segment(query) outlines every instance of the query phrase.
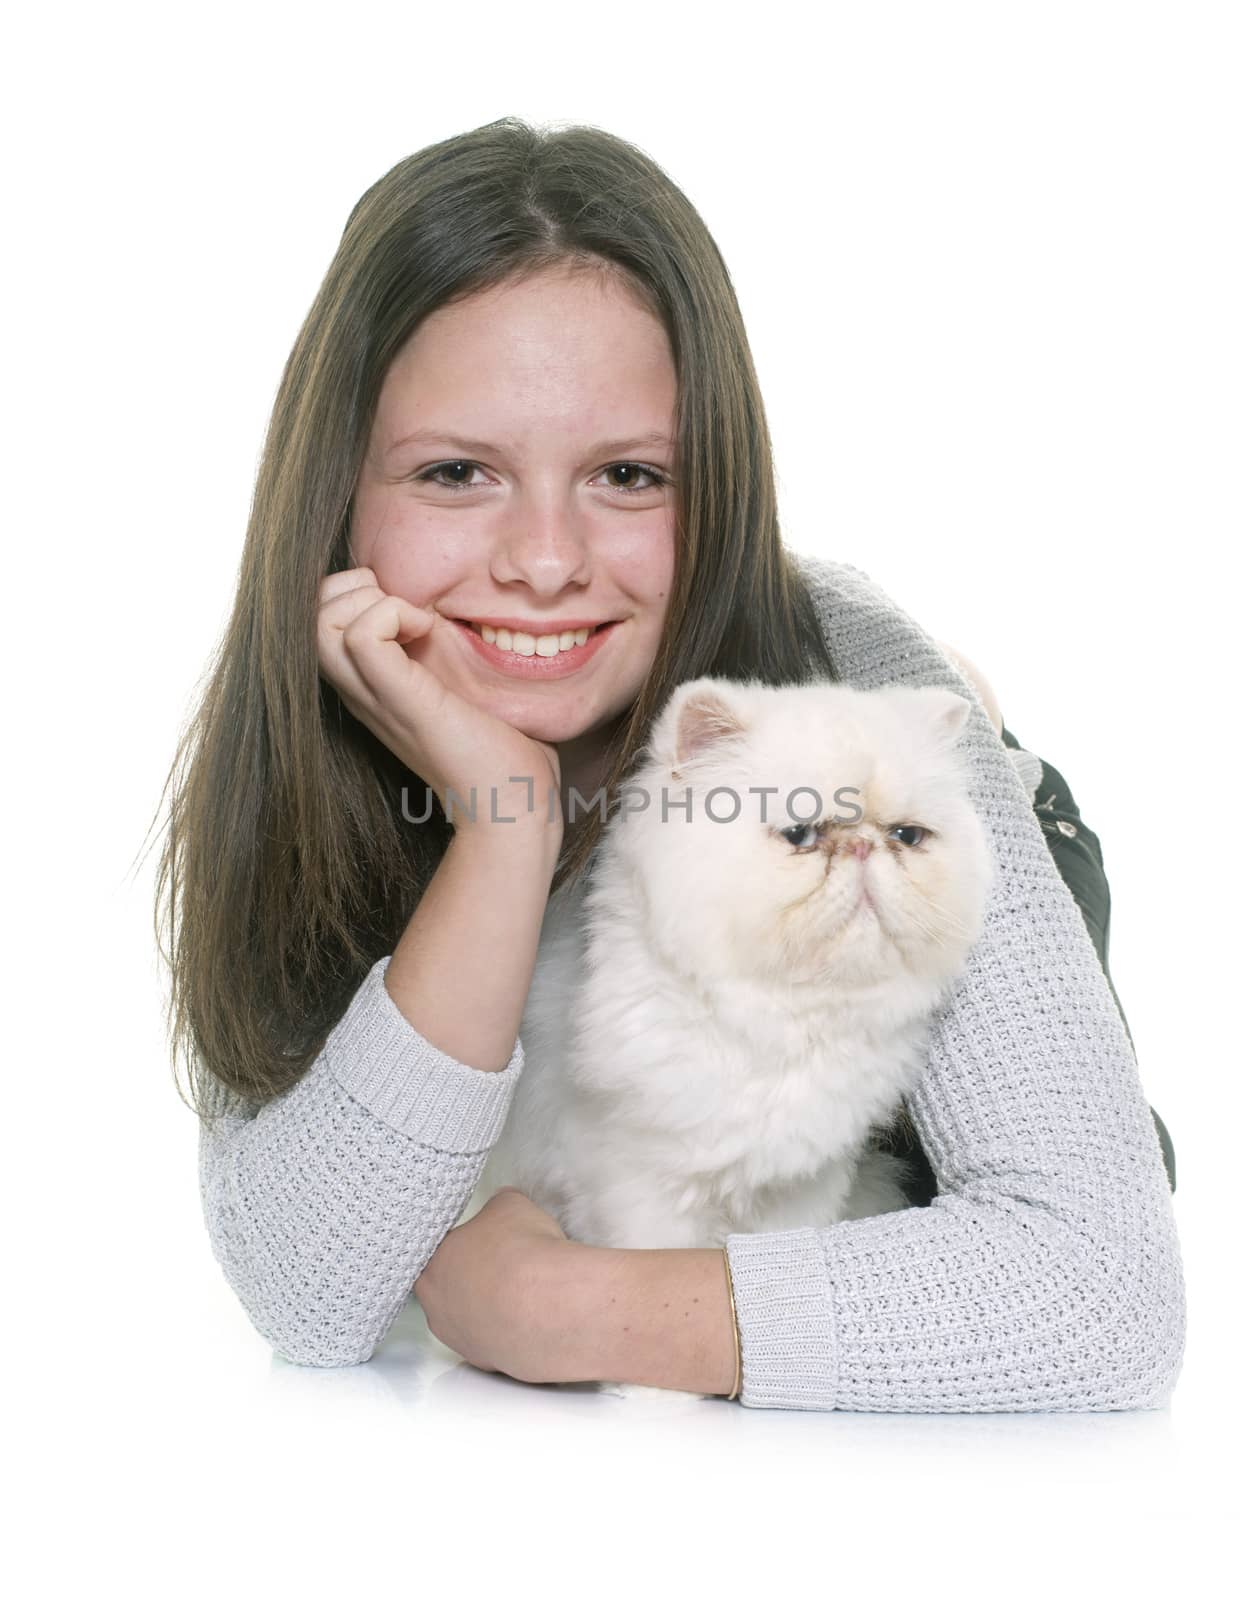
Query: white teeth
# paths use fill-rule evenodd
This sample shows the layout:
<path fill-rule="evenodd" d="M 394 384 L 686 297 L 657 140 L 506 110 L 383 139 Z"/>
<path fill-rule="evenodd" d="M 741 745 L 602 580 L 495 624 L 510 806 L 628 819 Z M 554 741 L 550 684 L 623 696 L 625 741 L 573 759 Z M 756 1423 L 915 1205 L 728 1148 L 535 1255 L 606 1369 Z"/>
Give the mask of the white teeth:
<path fill-rule="evenodd" d="M 559 634 L 536 636 L 503 628 L 498 629 L 488 625 L 472 624 L 487 643 L 493 644 L 502 651 L 517 653 L 524 656 L 538 655 L 542 657 L 550 657 L 586 643 L 592 629 L 565 630 Z"/>

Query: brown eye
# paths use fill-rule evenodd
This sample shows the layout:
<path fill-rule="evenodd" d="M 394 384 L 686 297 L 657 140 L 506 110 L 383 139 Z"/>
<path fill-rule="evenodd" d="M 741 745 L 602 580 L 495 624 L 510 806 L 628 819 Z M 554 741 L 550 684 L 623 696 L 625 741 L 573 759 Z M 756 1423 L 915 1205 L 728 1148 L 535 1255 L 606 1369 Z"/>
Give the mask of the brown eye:
<path fill-rule="evenodd" d="M 667 480 L 659 471 L 642 464 L 624 461 L 614 464 L 603 470 L 610 475 L 623 472 L 634 475 L 637 481 L 629 483 L 615 482 L 610 485 L 621 494 L 627 496 L 665 487 Z"/>
<path fill-rule="evenodd" d="M 911 837 L 901 837 L 900 842 L 913 847 L 923 842 L 924 838 L 930 835 L 930 830 L 919 825 L 904 825 L 896 826 L 888 830 L 889 837 L 907 835 Z"/>
<path fill-rule="evenodd" d="M 456 460 L 437 464 L 417 474 L 419 481 L 433 483 L 438 487 L 456 490 L 480 486 L 469 480 L 469 475 L 477 470 L 477 463 L 465 460 Z M 467 478 L 456 477 L 451 481 L 443 475 L 455 473 L 464 471 L 468 474 Z"/>

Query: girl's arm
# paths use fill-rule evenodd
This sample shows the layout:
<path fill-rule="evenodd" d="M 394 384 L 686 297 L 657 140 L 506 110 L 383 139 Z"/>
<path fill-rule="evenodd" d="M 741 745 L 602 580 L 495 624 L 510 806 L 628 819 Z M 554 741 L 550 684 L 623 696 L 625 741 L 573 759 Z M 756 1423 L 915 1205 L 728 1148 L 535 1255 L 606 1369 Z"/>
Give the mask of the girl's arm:
<path fill-rule="evenodd" d="M 1056 866 L 1079 907 L 1125 1029 L 1129 1033 L 1128 1023 L 1110 973 L 1109 958 L 1111 899 L 1100 840 L 1082 816 L 1067 781 L 1053 765 L 1022 749 L 1013 733 L 1004 727 L 1001 739 L 1016 753 L 1012 758 L 1022 764 L 1021 776 L 1032 770 L 1035 779 L 1030 786 L 1034 811 Z M 1176 1188 L 1175 1152 L 1169 1132 L 1157 1110 L 1150 1106 L 1171 1190 Z M 1130 1032 L 1130 1043 L 1136 1055 L 1136 1044 Z"/>
<path fill-rule="evenodd" d="M 560 838 L 523 822 L 464 835 L 455 833 L 393 955 L 375 963 L 310 1069 L 292 1089 L 255 1111 L 237 1101 L 215 1122 L 202 1124 L 199 1155 L 202 1201 L 214 1254 L 254 1326 L 279 1354 L 302 1365 L 335 1366 L 368 1360 L 407 1299 L 416 1278 L 467 1204 L 507 1114 L 524 1060 L 518 1033 Z"/>
<path fill-rule="evenodd" d="M 1003 727 L 1000 735 L 1030 796 L 1041 830 L 1059 872 L 1080 910 L 1122 1020 L 1127 1024 L 1109 969 L 1108 957 L 1111 911 L 1111 897 L 1098 836 L 1082 817 L 1067 782 L 1055 767 L 1022 747 L 1010 729 Z M 900 1122 L 880 1136 L 884 1149 L 908 1163 L 904 1181 L 912 1205 L 928 1205 L 938 1192 L 934 1175 L 910 1122 Z M 1176 1190 L 1175 1153 L 1167 1127 L 1152 1104 L 1151 1108 L 1171 1189 Z M 1001 720 L 990 711 L 996 727 Z"/>

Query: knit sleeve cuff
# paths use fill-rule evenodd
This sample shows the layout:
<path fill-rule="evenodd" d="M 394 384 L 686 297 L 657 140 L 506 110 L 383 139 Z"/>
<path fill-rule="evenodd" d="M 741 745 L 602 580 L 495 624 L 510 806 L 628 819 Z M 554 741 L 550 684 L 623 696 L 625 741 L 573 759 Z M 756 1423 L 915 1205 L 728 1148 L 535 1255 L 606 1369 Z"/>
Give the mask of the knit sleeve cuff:
<path fill-rule="evenodd" d="M 1042 782 L 1043 770 L 1040 758 L 1030 751 L 1020 748 L 1007 747 L 1007 754 L 1031 800 L 1035 795 Z"/>
<path fill-rule="evenodd" d="M 729 1235 L 726 1240 L 741 1346 L 742 1378 L 740 1402 L 747 1407 L 813 1410 L 835 1410 L 837 1357 L 832 1288 L 818 1230 L 811 1226 L 772 1233 Z"/>
<path fill-rule="evenodd" d="M 445 1053 L 411 1026 L 386 989 L 383 979 L 391 958 L 385 955 L 373 965 L 342 1017 L 328 1036 L 323 1054 L 331 1073 L 350 1095 L 388 1125 L 420 1143 L 451 1153 L 476 1153 L 490 1148 L 500 1135 L 521 1073 L 524 1057 L 521 1041 L 517 1036 L 507 1065 L 499 1071 L 477 1069 Z"/>

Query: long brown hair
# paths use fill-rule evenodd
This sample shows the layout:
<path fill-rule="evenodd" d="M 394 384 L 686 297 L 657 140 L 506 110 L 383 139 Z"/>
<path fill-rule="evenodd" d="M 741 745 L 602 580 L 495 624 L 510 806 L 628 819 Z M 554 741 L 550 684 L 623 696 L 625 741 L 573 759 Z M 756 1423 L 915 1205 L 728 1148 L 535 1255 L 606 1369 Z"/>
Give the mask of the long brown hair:
<path fill-rule="evenodd" d="M 421 811 L 425 787 L 351 715 L 319 672 L 314 621 L 321 579 L 348 566 L 351 504 L 382 383 L 391 363 L 424 316 L 458 297 L 559 264 L 613 271 L 648 303 L 668 333 L 678 382 L 675 577 L 662 641 L 646 683 L 612 735 L 604 788 L 613 795 L 639 752 L 649 724 L 676 685 L 706 672 L 779 684 L 838 676 L 806 589 L 780 536 L 769 433 L 743 322 L 724 260 L 697 212 L 668 176 L 637 147 L 595 127 L 540 128 L 507 117 L 428 147 L 397 163 L 359 199 L 282 374 L 256 481 L 233 609 L 168 775 L 169 816 L 156 885 L 155 928 L 172 977 L 168 1016 L 175 1069 L 186 1054 L 195 1110 L 211 1117 L 237 1096 L 258 1106 L 292 1086 L 306 1071 L 372 963 L 395 946 L 453 832 L 438 804 L 425 825 L 403 817 L 399 789 L 408 784 Z M 569 823 L 553 887 L 583 869 L 605 826 L 598 806 Z"/>

